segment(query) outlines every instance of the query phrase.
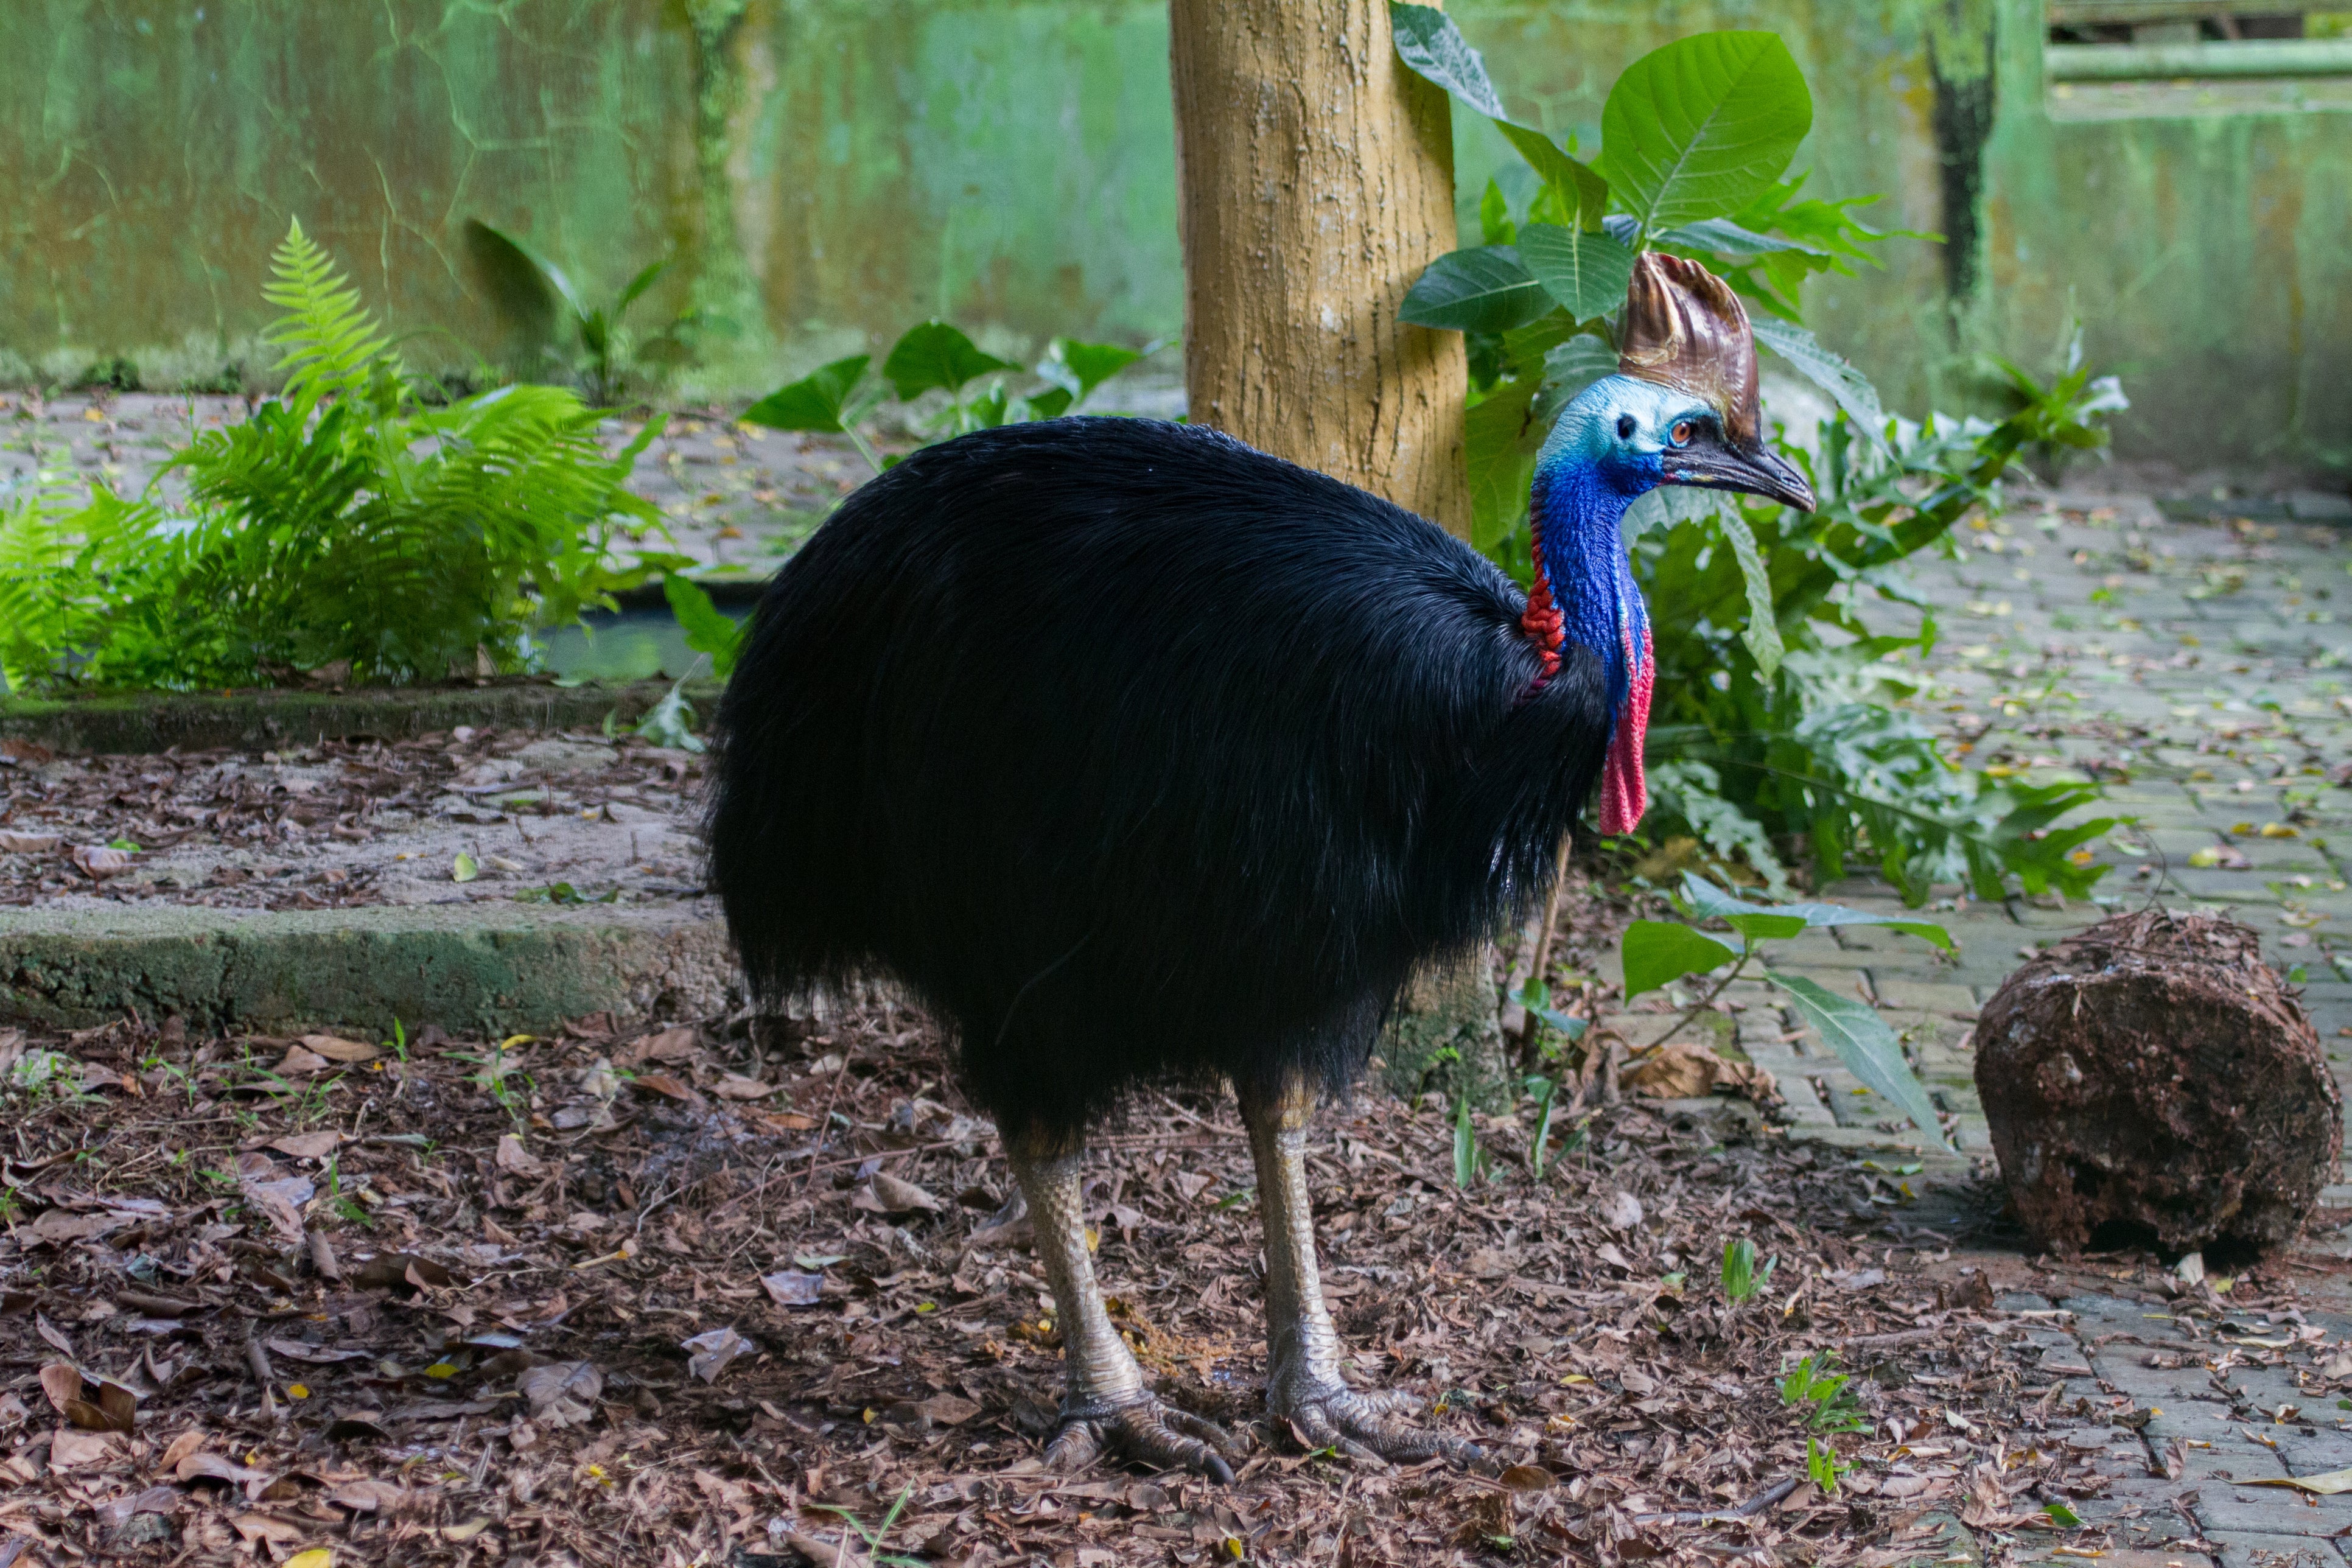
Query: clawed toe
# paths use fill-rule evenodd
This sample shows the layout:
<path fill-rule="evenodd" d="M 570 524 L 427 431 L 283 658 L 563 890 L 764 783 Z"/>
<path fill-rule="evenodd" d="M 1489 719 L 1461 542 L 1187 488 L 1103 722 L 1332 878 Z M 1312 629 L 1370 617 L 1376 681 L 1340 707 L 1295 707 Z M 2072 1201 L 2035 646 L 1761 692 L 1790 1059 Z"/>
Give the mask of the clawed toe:
<path fill-rule="evenodd" d="M 1395 1414 L 1418 1405 L 1410 1396 L 1391 1391 L 1365 1394 L 1336 1385 L 1281 1402 L 1274 1414 L 1289 1420 L 1299 1434 L 1312 1446 L 1336 1448 L 1353 1456 L 1407 1465 L 1437 1457 L 1463 1468 L 1478 1468 L 1486 1461 L 1485 1452 L 1474 1443 L 1394 1419 Z"/>
<path fill-rule="evenodd" d="M 1166 1469 L 1190 1469 L 1221 1484 L 1232 1483 L 1234 1473 L 1221 1451 L 1233 1448 L 1232 1437 L 1215 1424 L 1148 1396 L 1139 1402 L 1114 1406 L 1091 1406 L 1065 1410 L 1061 1424 L 1047 1446 L 1047 1462 L 1057 1469 L 1076 1470 L 1105 1456 Z"/>

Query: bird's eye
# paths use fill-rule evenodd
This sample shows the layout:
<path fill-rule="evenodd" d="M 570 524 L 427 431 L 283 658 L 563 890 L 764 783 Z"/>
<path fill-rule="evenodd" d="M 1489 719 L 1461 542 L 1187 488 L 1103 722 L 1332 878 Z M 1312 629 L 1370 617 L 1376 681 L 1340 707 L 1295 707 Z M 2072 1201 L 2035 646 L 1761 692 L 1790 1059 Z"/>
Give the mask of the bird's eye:
<path fill-rule="evenodd" d="M 1637 421 L 1634 416 L 1629 413 L 1621 415 L 1617 424 L 1617 433 L 1621 440 L 1632 439 L 1637 427 Z"/>
<path fill-rule="evenodd" d="M 1693 427 L 1690 421 L 1685 420 L 1676 423 L 1671 429 L 1670 437 L 1673 445 L 1679 447 L 1687 444 L 1692 435 Z"/>

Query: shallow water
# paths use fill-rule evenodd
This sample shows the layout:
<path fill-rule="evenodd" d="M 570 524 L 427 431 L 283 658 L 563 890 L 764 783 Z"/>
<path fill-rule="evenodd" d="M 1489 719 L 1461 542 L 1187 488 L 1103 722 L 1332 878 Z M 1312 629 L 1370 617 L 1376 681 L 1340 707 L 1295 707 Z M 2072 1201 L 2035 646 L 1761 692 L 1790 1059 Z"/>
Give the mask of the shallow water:
<path fill-rule="evenodd" d="M 624 681 L 656 678 L 680 679 L 702 664 L 699 673 L 709 674 L 708 660 L 686 647 L 683 634 L 670 612 L 666 608 L 627 609 L 586 616 L 586 626 L 559 628 L 546 637 L 546 668 L 560 678 Z M 729 610 L 740 623 L 750 612 Z"/>

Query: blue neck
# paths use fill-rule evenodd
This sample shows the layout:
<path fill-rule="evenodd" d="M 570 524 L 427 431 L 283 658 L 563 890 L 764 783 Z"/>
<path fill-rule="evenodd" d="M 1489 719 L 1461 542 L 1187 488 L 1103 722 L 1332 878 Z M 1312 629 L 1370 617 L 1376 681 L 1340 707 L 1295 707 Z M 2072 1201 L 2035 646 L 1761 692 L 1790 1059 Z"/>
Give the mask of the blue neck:
<path fill-rule="evenodd" d="M 1538 458 L 1530 491 L 1532 552 L 1539 589 L 1546 588 L 1559 613 L 1560 642 L 1586 647 L 1601 658 L 1608 675 L 1608 700 L 1612 715 L 1621 708 L 1629 687 L 1627 639 L 1638 649 L 1647 625 L 1645 607 L 1633 584 L 1621 533 L 1622 518 L 1631 503 L 1656 483 L 1655 476 L 1627 465 L 1593 461 L 1579 451 L 1556 449 L 1564 444 L 1557 435 Z"/>

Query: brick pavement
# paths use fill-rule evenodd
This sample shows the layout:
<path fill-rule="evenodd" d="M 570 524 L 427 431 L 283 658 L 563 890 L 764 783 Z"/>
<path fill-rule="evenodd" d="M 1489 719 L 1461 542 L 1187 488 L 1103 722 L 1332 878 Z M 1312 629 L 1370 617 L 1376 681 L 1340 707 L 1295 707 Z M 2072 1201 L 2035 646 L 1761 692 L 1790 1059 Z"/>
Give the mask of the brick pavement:
<path fill-rule="evenodd" d="M 2010 769 L 2036 783 L 2098 777 L 2115 813 L 2137 819 L 2095 846 L 2113 868 L 2093 900 L 1943 899 L 1928 910 L 1959 939 L 1952 955 L 1884 930 L 1855 928 L 1784 943 L 1787 969 L 1874 1002 L 1896 1028 L 1940 1108 L 1956 1116 L 1957 1153 L 1926 1148 L 1894 1108 L 1865 1089 L 1758 985 L 1733 988 L 1739 1047 L 1780 1083 L 1793 1134 L 1854 1151 L 1869 1199 L 1899 1215 L 1972 1204 L 1982 1225 L 1992 1189 L 1958 1184 L 1994 1173 L 1971 1070 L 1974 1015 L 2026 952 L 2143 900 L 2233 915 L 2261 931 L 2266 958 L 2296 979 L 2352 1103 L 2352 509 L 2314 497 L 2296 509 L 2161 508 L 2146 494 L 2071 492 L 1964 536 L 1958 560 L 1930 563 L 1918 575 L 1944 634 L 1916 706 L 1977 764 Z M 2316 1498 L 2247 1481 L 2352 1468 L 2352 1405 L 2344 1379 L 2321 1373 L 2352 1330 L 2352 1316 L 2312 1306 L 2300 1314 L 2324 1334 L 2293 1350 L 2231 1344 L 2294 1332 L 2291 1323 L 2193 1320 L 2141 1289 L 2005 1296 L 2004 1308 L 2039 1313 L 2040 1367 L 2085 1418 L 2120 1397 L 2152 1414 L 2143 1428 L 2084 1426 L 2033 1440 L 2095 1444 L 2108 1489 L 2074 1504 L 2084 1523 L 2107 1531 L 2103 1560 L 2132 1568 L 2339 1566 L 2337 1532 L 2352 1529 L 2352 1496 Z M 1890 913 L 1902 907 L 1883 885 L 1859 878 L 1828 890 L 1837 900 Z M 2352 1258 L 2352 1230 L 2332 1227 L 2306 1238 L 2304 1257 Z M 2067 1552 L 2024 1531 L 2008 1544 L 2015 1561 L 2056 1561 Z M 2332 1207 L 2352 1207 L 2352 1179 L 2326 1194 Z M 2163 1475 L 2173 1440 L 2182 1443 L 2179 1479 Z"/>

